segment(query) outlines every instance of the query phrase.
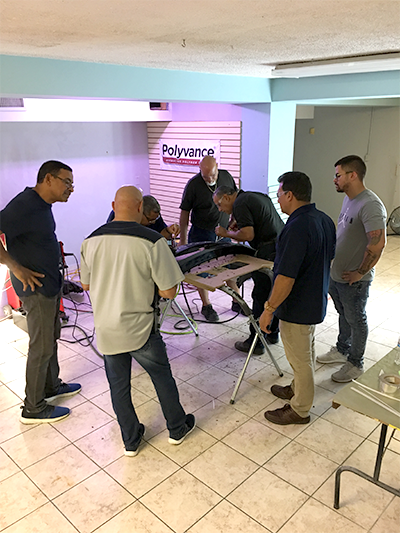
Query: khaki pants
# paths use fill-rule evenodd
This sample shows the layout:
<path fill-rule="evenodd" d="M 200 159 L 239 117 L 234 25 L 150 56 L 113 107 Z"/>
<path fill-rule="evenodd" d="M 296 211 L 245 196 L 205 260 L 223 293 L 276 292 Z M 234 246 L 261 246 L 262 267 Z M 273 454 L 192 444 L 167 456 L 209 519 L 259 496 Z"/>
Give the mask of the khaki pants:
<path fill-rule="evenodd" d="M 286 356 L 293 370 L 294 378 L 291 384 L 294 395 L 290 402 L 292 408 L 300 417 L 307 417 L 312 406 L 314 397 L 315 337 L 315 325 L 305 325 L 292 323 L 280 320 L 280 329 L 282 341 L 284 345 Z"/>

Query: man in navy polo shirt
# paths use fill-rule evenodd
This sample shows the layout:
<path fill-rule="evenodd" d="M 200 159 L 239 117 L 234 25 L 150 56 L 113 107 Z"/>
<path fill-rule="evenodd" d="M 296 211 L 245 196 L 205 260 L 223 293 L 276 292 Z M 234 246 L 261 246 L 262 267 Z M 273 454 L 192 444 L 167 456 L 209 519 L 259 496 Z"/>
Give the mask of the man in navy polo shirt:
<path fill-rule="evenodd" d="M 276 258 L 274 264 L 274 285 L 269 299 L 264 306 L 264 311 L 260 318 L 260 328 L 267 333 L 274 314 L 279 320 L 280 331 L 287 358 L 292 368 L 294 376 L 292 383 L 287 386 L 272 385 L 271 391 L 276 397 L 290 401 L 284 407 L 273 411 L 266 411 L 264 415 L 267 420 L 280 425 L 295 424 L 307 424 L 310 420 L 309 412 L 312 406 L 314 397 L 314 375 L 315 353 L 314 347 L 315 325 L 323 321 L 326 313 L 331 261 L 334 257 L 336 240 L 335 224 L 326 214 L 316 209 L 315 204 L 311 204 L 312 185 L 308 176 L 301 172 L 288 172 L 277 178 L 280 185 L 277 195 L 282 212 L 289 215 L 286 225 L 278 237 Z"/>
<path fill-rule="evenodd" d="M 6 238 L 7 250 L 0 244 L 0 262 L 8 265 L 13 286 L 23 305 L 26 312 L 29 337 L 29 346 L 26 370 L 26 395 L 20 421 L 25 424 L 50 423 L 63 419 L 71 413 L 68 408 L 48 404 L 53 398 L 68 397 L 78 393 L 82 389 L 79 383 L 63 383 L 59 377 L 59 368 L 57 350 L 57 341 L 60 336 L 61 325 L 59 314 L 62 280 L 59 268 L 60 248 L 55 233 L 55 223 L 52 212 L 52 204 L 56 202 L 67 202 L 74 189 L 72 168 L 58 161 L 47 161 L 39 168 L 36 185 L 32 188 L 27 187 L 13 199 L 7 205 L 0 213 L 0 227 Z"/>

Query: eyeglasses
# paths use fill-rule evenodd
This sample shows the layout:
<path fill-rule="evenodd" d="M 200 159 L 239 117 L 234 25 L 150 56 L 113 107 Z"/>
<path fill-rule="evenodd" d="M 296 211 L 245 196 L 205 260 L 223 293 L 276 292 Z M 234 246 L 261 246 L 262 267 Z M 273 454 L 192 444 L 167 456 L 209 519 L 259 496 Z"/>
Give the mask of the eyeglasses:
<path fill-rule="evenodd" d="M 217 202 L 217 206 L 220 207 L 223 199 L 224 197 L 223 195 Z"/>
<path fill-rule="evenodd" d="M 56 175 L 52 174 L 53 177 L 58 179 L 63 182 L 65 186 L 69 189 L 74 189 L 74 185 L 72 181 L 68 178 L 62 178 Z"/>
<path fill-rule="evenodd" d="M 159 214 L 155 219 L 151 219 L 144 213 L 143 213 L 149 224 L 153 224 L 159 219 L 161 215 Z"/>
<path fill-rule="evenodd" d="M 338 179 L 344 176 L 344 175 L 352 173 L 354 171 L 345 171 L 344 174 L 342 174 L 336 173 L 335 175 L 335 179 Z"/>
<path fill-rule="evenodd" d="M 282 191 L 278 191 L 277 194 L 277 199 L 279 200 L 281 196 L 286 194 L 286 193 L 290 191 L 286 191 L 280 190 Z"/>

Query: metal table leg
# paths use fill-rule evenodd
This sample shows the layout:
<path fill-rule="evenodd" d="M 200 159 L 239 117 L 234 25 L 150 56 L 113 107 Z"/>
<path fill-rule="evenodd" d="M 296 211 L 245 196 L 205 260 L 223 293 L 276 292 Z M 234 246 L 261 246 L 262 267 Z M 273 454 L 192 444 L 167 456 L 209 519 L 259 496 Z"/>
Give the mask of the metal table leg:
<path fill-rule="evenodd" d="M 227 286 L 221 286 L 219 289 L 237 300 L 256 332 L 242 371 L 239 377 L 232 395 L 230 402 L 232 405 L 235 401 L 235 398 L 246 371 L 248 365 L 258 339 L 260 339 L 276 369 L 281 378 L 283 374 L 279 366 L 271 352 L 263 333 L 261 330 L 257 321 L 254 317 L 251 310 L 243 298 L 234 290 Z"/>
<path fill-rule="evenodd" d="M 370 476 L 356 468 L 343 465 L 338 468 L 336 472 L 335 479 L 334 506 L 335 509 L 339 509 L 340 491 L 340 477 L 342 472 L 347 471 L 355 474 L 389 492 L 397 496 L 400 496 L 400 490 L 390 486 L 380 481 L 379 480 L 383 456 L 385 451 L 385 443 L 388 425 L 382 424 L 380 437 L 373 476 Z"/>
<path fill-rule="evenodd" d="M 192 330 L 192 331 L 196 336 L 200 336 L 199 335 L 192 323 L 179 304 L 175 299 L 171 300 L 168 300 L 168 301 L 162 313 L 159 324 L 159 329 L 161 329 L 161 327 L 167 313 L 171 307 L 173 301 L 178 308 L 181 314 L 186 321 L 189 325 Z"/>

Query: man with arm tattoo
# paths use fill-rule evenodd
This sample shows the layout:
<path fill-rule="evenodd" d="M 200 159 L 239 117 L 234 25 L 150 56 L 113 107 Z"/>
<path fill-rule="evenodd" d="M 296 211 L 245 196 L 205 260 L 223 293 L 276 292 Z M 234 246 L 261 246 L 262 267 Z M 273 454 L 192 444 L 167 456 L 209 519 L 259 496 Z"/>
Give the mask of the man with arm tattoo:
<path fill-rule="evenodd" d="M 336 162 L 334 182 L 337 192 L 345 194 L 337 226 L 337 238 L 336 255 L 332 265 L 329 291 L 339 316 L 339 333 L 336 345 L 327 354 L 317 357 L 318 363 L 344 363 L 340 370 L 332 374 L 332 381 L 345 383 L 357 378 L 363 373 L 363 360 L 368 334 L 366 307 L 370 286 L 374 276 L 374 267 L 379 260 L 386 244 L 386 209 L 376 194 L 366 188 L 363 181 L 366 173 L 366 165 L 359 156 L 349 155 Z"/>

